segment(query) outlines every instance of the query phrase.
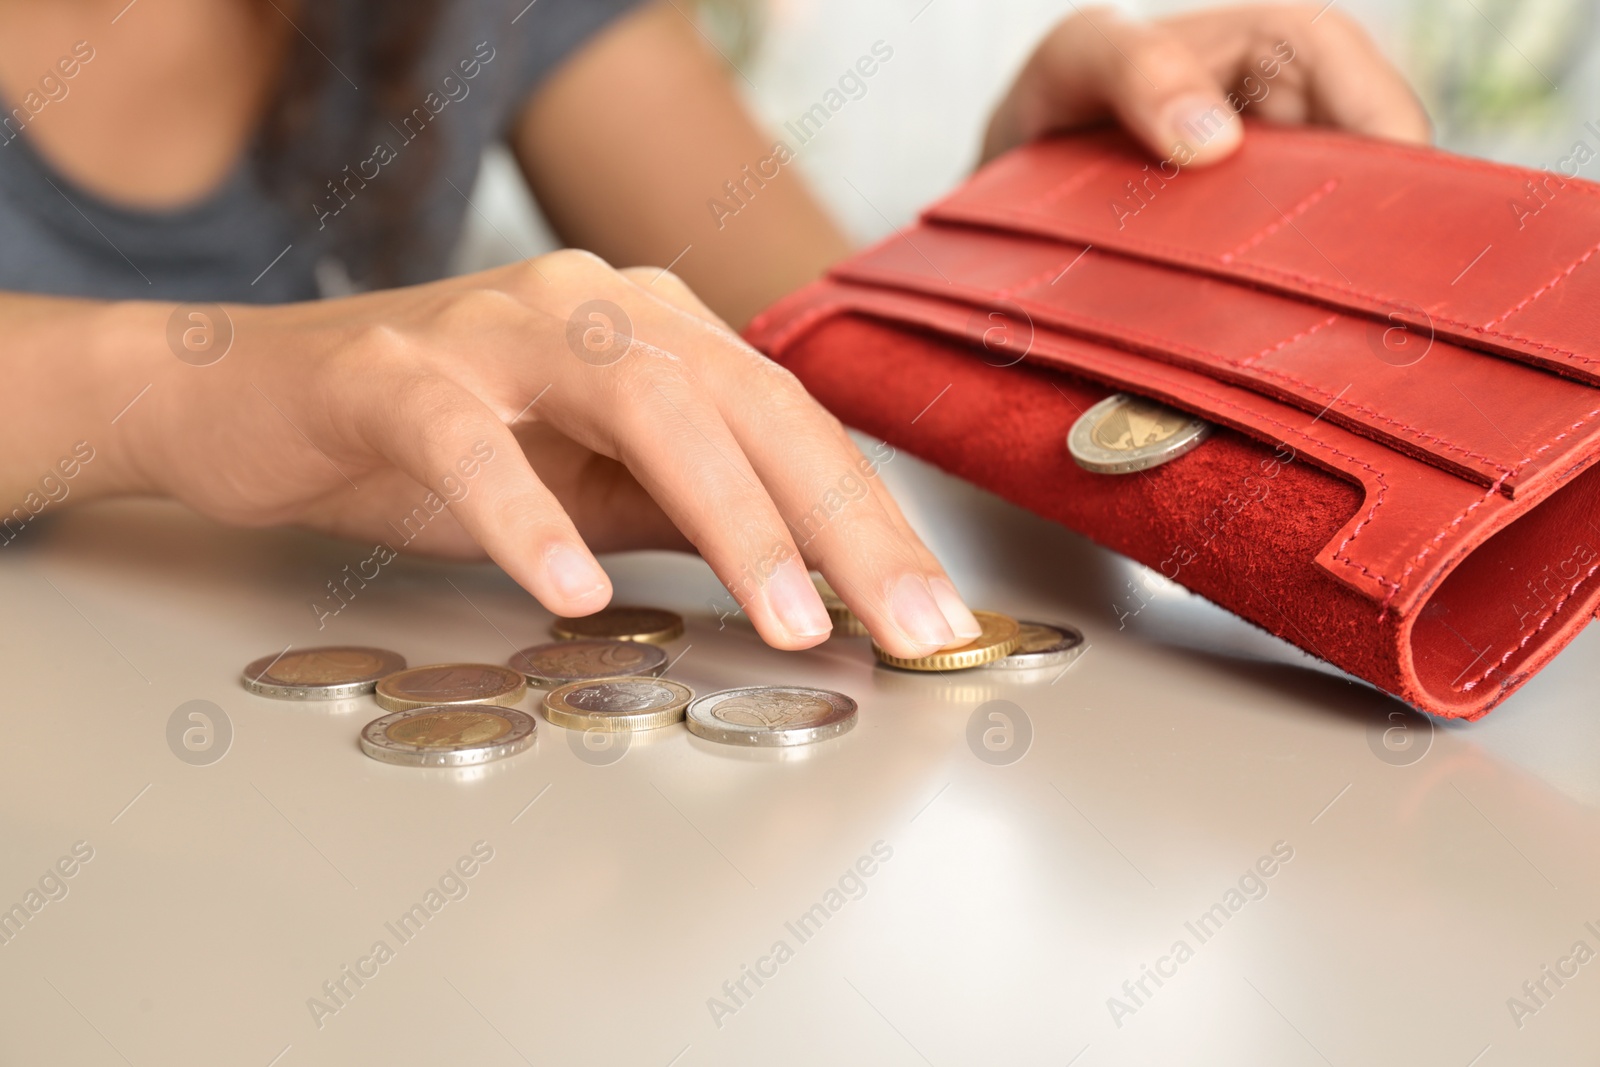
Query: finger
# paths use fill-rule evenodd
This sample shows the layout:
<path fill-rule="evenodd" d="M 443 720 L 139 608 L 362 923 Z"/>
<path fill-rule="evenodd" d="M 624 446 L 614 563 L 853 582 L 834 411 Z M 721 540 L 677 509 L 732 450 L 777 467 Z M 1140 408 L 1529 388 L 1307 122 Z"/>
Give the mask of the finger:
<path fill-rule="evenodd" d="M 555 496 L 591 550 L 598 553 L 647 549 L 693 551 L 693 547 L 622 463 L 583 447 L 547 423 L 534 420 L 512 429 L 536 474 Z"/>
<path fill-rule="evenodd" d="M 476 397 L 444 379 L 411 376 L 361 383 L 362 401 L 354 405 L 354 428 L 366 443 L 430 491 L 410 511 L 387 520 L 402 544 L 422 534 L 445 508 L 508 574 L 556 615 L 575 616 L 596 612 L 610 600 L 611 584 L 556 499 L 534 474 L 511 431 Z"/>
<path fill-rule="evenodd" d="M 640 303 L 633 312 L 635 334 L 626 357 L 612 366 L 598 387 L 606 390 L 588 409 L 606 412 L 605 427 L 580 421 L 559 427 L 573 435 L 598 434 L 591 447 L 613 451 L 702 555 L 768 643 L 787 650 L 809 647 L 827 639 L 832 625 L 779 511 L 716 407 L 705 398 L 706 388 L 677 357 L 651 343 L 650 319 L 663 313 Z"/>
<path fill-rule="evenodd" d="M 730 336 L 722 347 L 707 352 L 698 372 L 721 402 L 720 412 L 785 519 L 805 561 L 817 565 L 885 647 L 905 656 L 975 639 L 981 629 L 932 555 L 911 530 L 876 479 L 877 471 L 838 424 L 790 374 Z M 711 312 L 677 279 L 647 270 L 628 270 L 623 275 L 659 291 L 664 299 L 691 315 L 714 322 Z M 656 325 L 679 347 L 699 342 L 697 327 L 668 319 Z"/>
<path fill-rule="evenodd" d="M 1199 55 L 1207 58 L 1213 78 L 1236 91 L 1235 100 L 1250 102 L 1252 113 L 1268 120 L 1289 123 L 1315 122 L 1378 137 L 1417 142 L 1430 139 L 1430 126 L 1425 112 L 1408 83 L 1355 21 L 1326 5 L 1266 5 L 1241 9 L 1197 12 L 1172 18 L 1167 25 Z"/>
<path fill-rule="evenodd" d="M 1244 131 L 1220 81 L 1190 46 L 1166 25 L 1130 22 L 1105 9 L 1088 9 L 1061 24 L 1042 47 L 1038 60 L 1048 72 L 1048 106 L 1057 114 L 1059 126 L 1080 122 L 1097 112 L 1113 114 L 1150 152 L 1183 165 L 1213 162 L 1236 150 Z"/>
<path fill-rule="evenodd" d="M 1403 75 L 1386 59 L 1358 23 L 1336 11 L 1327 11 L 1317 19 L 1306 37 L 1314 53 L 1307 84 L 1313 121 L 1376 137 L 1421 144 L 1431 141 L 1431 125 L 1422 105 Z"/>
<path fill-rule="evenodd" d="M 981 635 L 981 627 L 941 563 L 906 519 L 901 508 L 877 472 L 879 464 L 871 461 L 871 486 L 886 514 L 915 552 L 928 579 L 931 591 L 959 640 L 970 641 Z"/>

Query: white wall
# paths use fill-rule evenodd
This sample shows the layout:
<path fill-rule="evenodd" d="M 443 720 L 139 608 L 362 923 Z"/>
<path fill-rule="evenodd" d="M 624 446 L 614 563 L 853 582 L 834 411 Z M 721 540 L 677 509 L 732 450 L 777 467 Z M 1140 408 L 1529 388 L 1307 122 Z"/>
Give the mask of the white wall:
<path fill-rule="evenodd" d="M 1075 7 L 1057 0 L 767 0 L 767 29 L 762 45 L 742 67 L 751 104 L 775 131 L 810 107 L 878 40 L 894 50 L 860 99 L 850 101 L 800 153 L 800 167 L 850 230 L 863 240 L 880 236 L 951 186 L 971 169 L 989 111 L 1041 34 Z M 1455 150 L 1538 166 L 1553 166 L 1581 138 L 1600 153 L 1600 113 L 1600 61 L 1594 0 L 1336 0 L 1339 9 L 1360 19 L 1391 58 L 1407 72 L 1439 121 L 1441 142 Z M 495 225 L 471 216 L 460 262 L 463 268 L 505 261 L 550 247 L 507 156 L 495 154 L 473 199 Z M 1144 16 L 1215 4 L 1164 0 L 1124 1 L 1114 6 Z M 1584 169 L 1585 177 L 1600 178 L 1600 161 Z"/>

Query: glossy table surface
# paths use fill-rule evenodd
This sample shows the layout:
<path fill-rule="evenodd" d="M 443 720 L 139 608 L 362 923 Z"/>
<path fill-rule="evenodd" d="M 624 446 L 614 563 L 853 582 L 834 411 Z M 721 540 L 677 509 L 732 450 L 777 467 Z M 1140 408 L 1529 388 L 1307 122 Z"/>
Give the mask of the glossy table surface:
<path fill-rule="evenodd" d="M 541 720 L 533 749 L 475 770 L 409 769 L 368 760 L 355 735 L 378 711 L 371 698 L 305 705 L 247 695 L 237 681 L 244 663 L 289 644 L 354 643 L 391 647 L 413 662 L 498 661 L 545 636 L 550 617 L 494 567 L 393 562 L 320 631 L 309 602 L 371 549 L 296 532 L 227 530 L 165 503 L 121 502 L 62 512 L 0 551 L 4 679 L 0 908 L 23 907 L 0 943 L 0 1064 L 523 1064 L 1406 1064 L 1592 1064 L 1600 1047 L 1600 737 L 1594 628 L 1481 724 L 1432 723 L 1114 555 L 900 456 L 884 472 L 975 605 L 1081 627 L 1091 647 L 1066 673 L 1019 679 L 988 670 L 927 677 L 875 668 L 864 639 L 835 639 L 805 654 L 778 653 L 712 608 L 720 589 L 699 561 L 661 553 L 608 558 L 621 600 L 675 608 L 690 619 L 670 675 L 702 691 L 749 683 L 801 682 L 849 692 L 862 706 L 853 732 L 801 751 L 736 751 L 668 727 L 605 751 Z M 174 711 L 197 699 L 223 709 L 212 736 L 168 742 Z"/>

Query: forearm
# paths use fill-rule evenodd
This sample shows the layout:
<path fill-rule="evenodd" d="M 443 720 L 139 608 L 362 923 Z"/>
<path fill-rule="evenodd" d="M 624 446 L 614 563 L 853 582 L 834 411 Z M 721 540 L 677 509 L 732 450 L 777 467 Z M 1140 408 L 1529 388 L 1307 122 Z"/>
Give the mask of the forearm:
<path fill-rule="evenodd" d="M 0 292 L 0 374 L 6 383 L 7 414 L 0 422 L 0 520 L 11 519 L 7 531 L 47 508 L 118 493 L 149 491 L 133 455 L 130 425 L 138 406 L 127 408 L 147 385 L 155 390 L 172 370 L 188 370 L 165 349 L 162 308 L 152 304 L 111 303 Z"/>
<path fill-rule="evenodd" d="M 724 65 L 670 3 L 647 7 L 609 29 L 553 76 L 526 108 L 515 137 L 518 156 L 543 209 L 566 244 L 591 250 L 616 265 L 670 265 L 715 312 L 737 328 L 773 300 L 810 280 L 851 250 L 847 239 L 807 189 L 793 161 L 774 154 L 774 139 L 761 131 L 737 98 Z"/>

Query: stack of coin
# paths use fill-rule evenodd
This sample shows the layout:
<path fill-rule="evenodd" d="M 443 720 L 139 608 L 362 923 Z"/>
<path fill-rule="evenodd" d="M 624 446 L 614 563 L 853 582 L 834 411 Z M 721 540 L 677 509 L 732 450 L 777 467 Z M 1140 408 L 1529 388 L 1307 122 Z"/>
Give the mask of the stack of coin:
<path fill-rule="evenodd" d="M 966 669 L 981 666 L 1005 658 L 1015 651 L 1021 641 L 1021 631 L 1017 620 L 998 613 L 980 610 L 972 612 L 982 628 L 980 635 L 971 642 L 955 648 L 943 650 L 928 656 L 911 658 L 895 656 L 874 643 L 873 650 L 880 662 L 902 669 L 921 671 L 942 671 Z"/>
<path fill-rule="evenodd" d="M 558 640 L 519 651 L 506 666 L 454 662 L 406 669 L 403 657 L 381 649 L 354 647 L 311 648 L 258 659 L 244 670 L 242 681 L 250 692 L 287 699 L 335 699 L 371 692 L 387 713 L 364 727 L 359 744 L 367 755 L 387 762 L 419 766 L 465 766 L 503 758 L 530 746 L 537 726 L 531 715 L 513 709 L 531 684 L 550 690 L 541 701 L 549 722 L 568 729 L 627 732 L 659 728 L 683 721 L 695 735 L 724 744 L 763 747 L 804 745 L 844 734 L 856 724 L 857 702 L 841 693 L 798 686 L 766 685 L 730 689 L 698 697 L 686 685 L 658 677 L 669 660 L 659 645 L 682 636 L 684 619 L 673 612 L 641 607 L 615 607 L 586 617 L 557 619 L 551 631 Z M 911 671 L 951 671 L 983 666 L 1013 671 L 1070 665 L 1085 649 L 1082 633 L 1069 626 L 1022 622 L 994 612 L 976 611 L 982 634 L 966 645 L 918 658 L 895 657 L 873 643 L 874 652 L 882 663 Z M 864 634 L 866 629 L 821 576 L 813 576 L 839 634 Z"/>
<path fill-rule="evenodd" d="M 614 677 L 659 675 L 668 664 L 667 654 L 658 646 L 644 642 L 603 639 L 575 639 L 551 642 L 521 650 L 510 659 L 509 666 L 523 674 L 530 685 L 541 688 L 553 688 L 571 683 Z"/>
<path fill-rule="evenodd" d="M 380 707 L 390 711 L 401 711 L 415 708 L 477 704 L 512 706 L 521 700 L 526 690 L 526 681 L 521 673 L 506 667 L 485 664 L 453 663 L 417 667 L 395 673 L 384 678 L 376 685 L 375 698 Z"/>
<path fill-rule="evenodd" d="M 660 609 L 630 606 L 613 606 L 587 616 L 568 618 L 557 618 L 552 626 L 552 636 L 559 640 L 605 639 L 665 644 L 683 635 L 684 619 L 675 613 Z"/>
<path fill-rule="evenodd" d="M 769 747 L 809 744 L 846 733 L 856 724 L 857 704 L 853 699 L 833 691 L 793 686 L 754 686 L 721 691 L 698 698 L 688 708 L 686 724 L 690 732 L 708 740 L 733 745 Z"/>
<path fill-rule="evenodd" d="M 360 734 L 360 746 L 366 755 L 384 762 L 415 766 L 468 766 L 505 758 L 530 746 L 535 735 L 536 721 L 526 713 L 503 707 L 483 705 L 464 705 L 449 707 L 425 707 L 394 711 L 369 723 Z"/>
<path fill-rule="evenodd" d="M 552 723 L 567 729 L 624 732 L 654 729 L 682 721 L 688 704 L 695 698 L 693 690 L 678 682 L 657 678 L 613 678 L 604 680 L 575 682 L 556 689 L 544 696 L 543 707 L 546 718 Z"/>
<path fill-rule="evenodd" d="M 865 625 L 844 602 L 823 576 L 814 572 L 812 576 L 814 584 L 823 602 L 834 628 L 834 635 L 839 636 L 866 636 L 868 631 Z"/>
<path fill-rule="evenodd" d="M 246 689 L 255 694 L 281 699 L 308 700 L 334 700 L 371 693 L 383 677 L 405 668 L 406 662 L 402 655 L 382 649 L 350 646 L 329 646 L 282 652 L 253 661 L 243 670 L 242 683 Z"/>

